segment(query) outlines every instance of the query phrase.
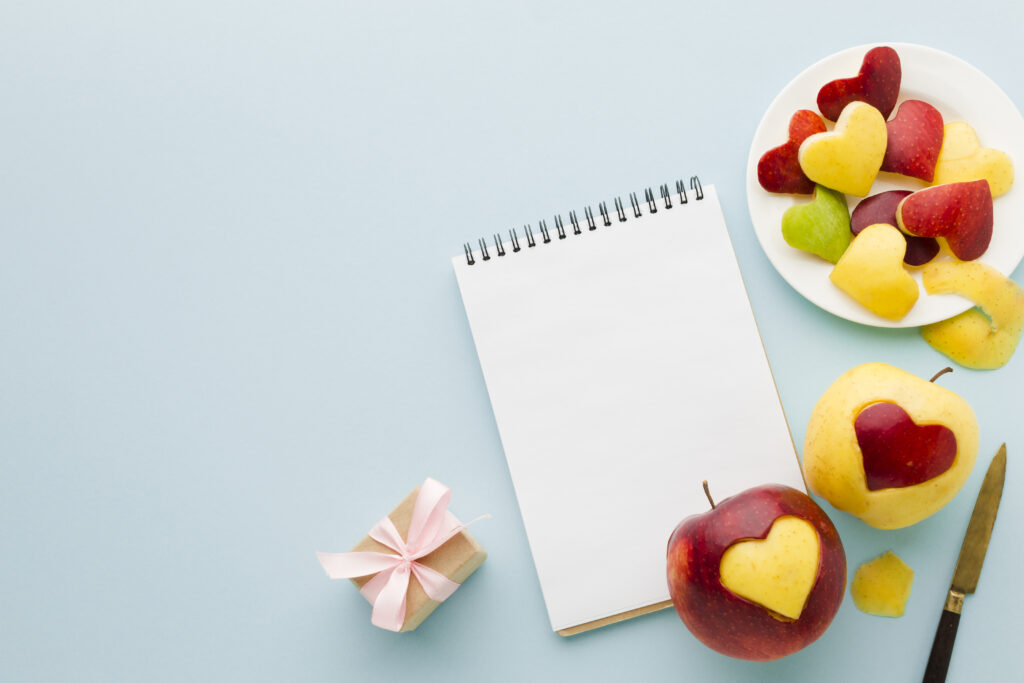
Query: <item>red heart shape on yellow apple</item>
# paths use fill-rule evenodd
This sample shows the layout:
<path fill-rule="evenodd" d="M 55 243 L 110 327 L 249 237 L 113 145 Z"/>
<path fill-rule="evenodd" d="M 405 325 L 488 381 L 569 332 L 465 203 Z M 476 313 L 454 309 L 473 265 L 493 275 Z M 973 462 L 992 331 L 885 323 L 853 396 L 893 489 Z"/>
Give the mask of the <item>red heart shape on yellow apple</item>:
<path fill-rule="evenodd" d="M 957 450 L 956 437 L 948 427 L 939 424 L 917 425 L 902 407 L 892 402 L 878 402 L 864 408 L 854 421 L 854 428 L 862 455 L 868 489 L 873 491 L 888 488 L 906 487 L 921 483 L 940 475 L 952 466 Z"/>
<path fill-rule="evenodd" d="M 977 419 L 971 406 L 961 397 L 935 382 L 941 373 L 927 380 L 885 363 L 868 363 L 854 367 L 839 377 L 821 396 L 810 414 L 803 448 L 803 470 L 810 491 L 824 498 L 836 508 L 852 514 L 877 529 L 899 529 L 916 523 L 935 513 L 950 501 L 967 481 L 976 460 L 979 438 Z M 951 431 L 952 437 L 947 442 L 940 432 L 925 431 L 924 434 L 940 435 L 934 447 L 912 448 L 916 454 L 903 458 L 899 450 L 921 433 L 916 428 L 939 425 Z M 906 419 L 886 404 L 906 413 Z M 935 457 L 935 463 L 921 464 Z M 947 449 L 953 446 L 951 459 Z"/>

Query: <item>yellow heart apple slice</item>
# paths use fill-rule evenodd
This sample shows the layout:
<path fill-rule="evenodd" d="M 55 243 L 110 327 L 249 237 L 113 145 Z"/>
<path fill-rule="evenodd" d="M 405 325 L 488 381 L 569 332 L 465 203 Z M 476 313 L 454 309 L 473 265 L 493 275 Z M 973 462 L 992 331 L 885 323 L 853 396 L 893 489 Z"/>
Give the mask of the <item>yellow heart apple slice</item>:
<path fill-rule="evenodd" d="M 844 107 L 833 131 L 811 135 L 802 142 L 798 152 L 798 160 L 801 168 L 808 177 L 816 183 L 843 193 L 864 197 L 868 194 L 882 164 L 886 149 L 887 131 L 885 120 L 877 109 L 863 102 L 853 102 Z"/>
<path fill-rule="evenodd" d="M 971 309 L 949 319 L 921 327 L 922 337 L 934 348 L 962 366 L 974 369 L 996 369 L 1006 364 L 1014 353 L 1024 330 L 1024 290 L 1015 282 L 984 263 L 951 261 L 931 264 L 922 271 L 922 281 L 928 294 L 960 294 L 980 306 L 984 314 L 976 309 Z"/>
<path fill-rule="evenodd" d="M 903 259 L 906 252 L 906 240 L 896 227 L 886 224 L 874 224 L 861 231 L 844 253 L 830 274 L 831 281 L 845 293 L 876 314 L 894 320 L 902 319 L 915 304 L 919 295 L 917 282 L 903 269 Z"/>
<path fill-rule="evenodd" d="M 785 515 L 775 520 L 766 538 L 740 541 L 727 548 L 720 562 L 721 583 L 734 594 L 764 607 L 788 619 L 798 620 L 817 577 L 820 552 L 818 534 L 810 523 L 795 516 Z"/>
<path fill-rule="evenodd" d="M 945 124 L 943 141 L 937 161 L 932 184 L 934 185 L 983 179 L 988 181 L 992 196 L 996 197 L 1005 193 L 1011 188 L 1014 178 L 1014 169 L 1012 161 L 1006 153 L 995 149 L 981 147 L 976 133 L 970 125 L 960 121 Z"/>

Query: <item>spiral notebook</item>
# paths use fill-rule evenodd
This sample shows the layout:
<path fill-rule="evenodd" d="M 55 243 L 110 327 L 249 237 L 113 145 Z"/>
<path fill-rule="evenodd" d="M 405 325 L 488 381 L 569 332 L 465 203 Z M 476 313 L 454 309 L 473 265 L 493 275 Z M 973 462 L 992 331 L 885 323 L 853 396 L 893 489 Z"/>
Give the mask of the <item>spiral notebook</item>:
<path fill-rule="evenodd" d="M 670 533 L 681 519 L 709 508 L 701 483 L 706 479 L 716 500 L 772 481 L 805 489 L 797 458 L 732 247 L 715 188 L 692 178 L 688 187 L 681 182 L 613 201 L 561 217 L 468 243 L 453 263 L 552 628 L 565 636 L 670 606 L 664 554 Z"/>

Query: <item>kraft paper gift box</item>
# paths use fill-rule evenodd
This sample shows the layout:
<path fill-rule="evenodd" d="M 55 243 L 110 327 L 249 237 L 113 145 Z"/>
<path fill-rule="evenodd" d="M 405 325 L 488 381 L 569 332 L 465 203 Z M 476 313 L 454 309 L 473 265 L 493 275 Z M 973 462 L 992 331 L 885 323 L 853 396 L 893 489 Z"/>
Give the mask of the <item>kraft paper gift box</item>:
<path fill-rule="evenodd" d="M 394 557 L 392 562 L 399 563 L 401 559 L 396 552 L 400 548 L 390 547 L 372 536 L 380 538 L 382 525 L 386 526 L 385 519 L 353 547 L 350 553 L 338 555 L 318 553 L 322 564 L 332 578 L 349 578 L 375 606 L 374 623 L 381 627 L 404 632 L 416 629 L 439 605 L 447 591 L 441 589 L 440 599 L 432 599 L 420 579 L 423 573 L 432 574 L 432 570 L 455 584 L 462 584 L 486 559 L 487 553 L 447 509 L 448 488 L 429 478 L 422 487 L 417 487 L 387 516 L 403 542 L 408 542 L 415 511 L 421 492 L 426 490 L 421 506 L 432 509 L 430 515 L 438 527 L 435 533 L 430 533 L 431 522 L 422 523 L 427 514 L 421 510 L 419 525 L 422 539 L 424 529 L 435 541 L 452 534 L 436 548 L 414 559 L 411 565 L 420 564 L 420 568 L 410 567 L 405 598 L 405 613 L 398 629 L 400 615 L 390 620 L 390 626 L 378 622 L 374 593 L 380 592 L 380 587 L 370 586 L 370 595 L 366 586 L 376 579 L 378 584 L 384 583 L 383 571 L 357 576 L 350 567 L 345 574 L 332 567 L 331 560 L 335 558 L 352 557 L 354 553 L 378 553 Z M 409 544 L 421 548 L 429 544 L 423 542 Z M 458 586 L 447 584 L 449 591 L 454 591 Z"/>

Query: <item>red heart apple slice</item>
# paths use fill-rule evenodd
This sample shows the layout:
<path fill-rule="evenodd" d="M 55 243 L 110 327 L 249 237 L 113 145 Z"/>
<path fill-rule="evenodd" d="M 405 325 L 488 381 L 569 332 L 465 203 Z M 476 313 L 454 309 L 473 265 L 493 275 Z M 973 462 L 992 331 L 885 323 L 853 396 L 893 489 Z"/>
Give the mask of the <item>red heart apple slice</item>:
<path fill-rule="evenodd" d="M 905 232 L 923 237 L 944 237 L 956 258 L 965 261 L 977 259 L 986 251 L 991 240 L 993 227 L 993 208 L 991 192 L 987 180 L 979 180 L 938 185 L 915 192 L 902 200 L 897 207 L 896 216 L 899 228 Z"/>
<path fill-rule="evenodd" d="M 887 147 L 880 170 L 918 178 L 930 183 L 933 179 L 936 165 L 944 137 L 944 123 L 941 113 L 931 105 L 919 100 L 908 100 L 901 103 L 894 118 L 887 122 Z"/>
<path fill-rule="evenodd" d="M 800 167 L 798 156 L 800 144 L 810 135 L 827 132 L 825 124 L 815 112 L 808 110 L 797 110 L 790 119 L 787 142 L 766 152 L 759 161 L 757 170 L 759 183 L 769 192 L 801 194 L 812 194 L 816 184 L 808 178 Z"/>
<path fill-rule="evenodd" d="M 911 194 L 911 190 L 894 190 L 876 194 L 861 201 L 854 209 L 851 216 L 851 231 L 855 236 L 868 226 L 880 223 L 888 224 L 898 228 L 896 217 L 896 210 L 900 201 Z M 932 260 L 938 253 L 940 249 L 938 242 L 933 238 L 915 236 L 901 231 L 907 243 L 907 248 L 903 260 L 907 265 L 920 266 Z"/>
<path fill-rule="evenodd" d="M 956 438 L 952 430 L 943 425 L 917 425 L 901 406 L 890 402 L 878 402 L 863 408 L 854 420 L 854 428 L 862 456 L 867 486 L 870 491 L 911 486 L 930 480 L 952 467 L 957 451 Z"/>
<path fill-rule="evenodd" d="M 844 107 L 853 101 L 863 101 L 873 106 L 881 112 L 886 120 L 897 102 L 901 79 L 901 68 L 899 56 L 893 48 L 882 46 L 873 48 L 866 53 L 857 77 L 833 80 L 821 88 L 817 97 L 818 108 L 826 118 L 833 121 L 837 120 Z"/>

